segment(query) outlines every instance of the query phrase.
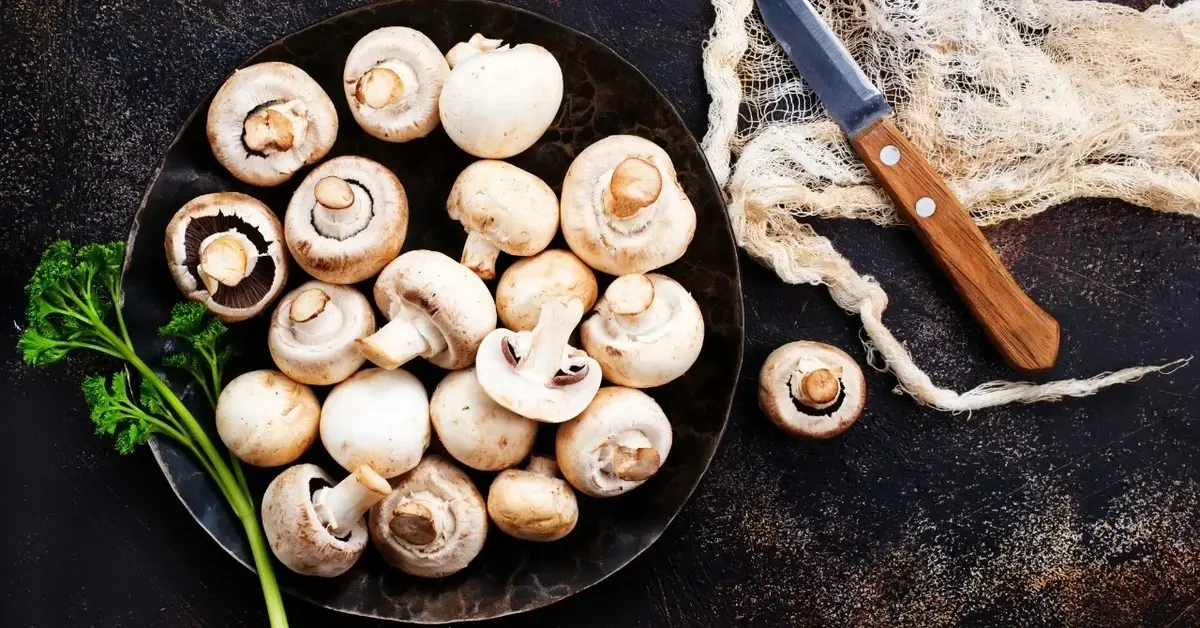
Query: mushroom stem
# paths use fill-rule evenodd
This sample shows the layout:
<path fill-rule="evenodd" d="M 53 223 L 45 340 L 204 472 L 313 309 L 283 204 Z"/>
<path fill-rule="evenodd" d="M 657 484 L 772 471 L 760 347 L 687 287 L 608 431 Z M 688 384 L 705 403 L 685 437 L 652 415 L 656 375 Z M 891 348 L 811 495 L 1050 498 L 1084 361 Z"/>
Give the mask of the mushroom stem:
<path fill-rule="evenodd" d="M 668 299 L 656 298 L 653 281 L 644 274 L 623 275 L 616 279 L 605 292 L 605 298 L 613 320 L 625 333 L 635 336 L 653 331 L 672 321 L 671 305 Z"/>
<path fill-rule="evenodd" d="M 406 92 L 406 86 L 400 72 L 388 66 L 393 64 L 381 64 L 364 73 L 356 85 L 355 96 L 358 102 L 374 109 L 382 109 L 394 105 L 404 106 Z"/>
<path fill-rule="evenodd" d="M 289 151 L 295 146 L 297 137 L 303 138 L 307 132 L 307 108 L 301 100 L 297 99 L 288 102 L 271 105 L 247 117 L 244 123 L 243 138 L 247 148 L 255 152 L 270 154 Z"/>
<path fill-rule="evenodd" d="M 525 355 L 520 358 L 516 370 L 541 383 L 548 384 L 562 368 L 571 334 L 582 318 L 583 314 L 583 306 L 577 298 L 566 301 L 551 300 L 544 304 L 540 310 L 538 323 L 532 331 L 529 346 Z"/>
<path fill-rule="evenodd" d="M 431 357 L 446 349 L 446 341 L 432 324 L 425 319 L 411 319 L 396 317 L 373 335 L 355 342 L 364 356 L 379 367 L 389 370 L 393 370 L 419 356 Z M 422 329 L 421 321 L 426 321 L 428 329 Z"/>
<path fill-rule="evenodd" d="M 841 385 L 839 379 L 839 374 L 821 364 L 813 364 L 802 361 L 792 375 L 790 382 L 790 392 L 795 399 L 804 405 L 815 410 L 822 410 L 834 405 L 841 391 Z"/>
<path fill-rule="evenodd" d="M 330 296 L 319 288 L 311 288 L 303 292 L 294 299 L 289 308 L 289 317 L 295 338 L 304 344 L 315 345 L 324 343 L 338 334 L 344 324 L 344 315 L 340 307 L 332 301 Z"/>
<path fill-rule="evenodd" d="M 527 468 L 529 472 L 548 477 L 558 477 L 559 473 L 559 469 L 556 460 L 552 457 L 537 455 L 532 455 Z"/>
<path fill-rule="evenodd" d="M 209 235 L 201 244 L 198 252 L 199 256 L 198 272 L 207 291 L 211 294 L 216 292 L 220 285 L 232 287 L 237 285 L 254 270 L 257 257 L 253 244 L 242 234 L 234 230 Z"/>
<path fill-rule="evenodd" d="M 461 263 L 474 272 L 482 279 L 488 280 L 496 277 L 495 264 L 501 251 L 494 243 L 479 232 L 469 231 L 461 258 Z"/>
<path fill-rule="evenodd" d="M 629 157 L 623 161 L 614 169 L 610 183 L 604 194 L 604 205 L 611 215 L 620 219 L 632 217 L 645 208 L 656 202 L 662 192 L 663 184 L 662 178 L 657 167 L 644 159 L 637 157 Z"/>
<path fill-rule="evenodd" d="M 426 505 L 414 500 L 406 500 L 397 505 L 393 512 L 393 516 L 389 525 L 391 532 L 397 537 L 413 545 L 420 546 L 427 545 L 435 540 L 439 534 L 433 512 Z"/>
<path fill-rule="evenodd" d="M 361 202 L 350 182 L 338 177 L 330 176 L 319 180 L 314 189 L 314 196 L 317 202 L 312 215 L 313 226 L 320 235 L 338 240 L 345 240 L 362 230 L 370 220 L 367 202 Z"/>
<path fill-rule="evenodd" d="M 362 465 L 333 488 L 326 487 L 318 490 L 313 496 L 313 503 L 318 519 L 327 530 L 336 537 L 342 538 L 350 534 L 354 526 L 373 505 L 388 495 L 391 490 L 390 484 L 369 466 Z"/>
<path fill-rule="evenodd" d="M 612 470 L 620 479 L 628 481 L 644 481 L 656 473 L 661 463 L 660 456 L 657 450 L 651 447 L 634 448 L 623 446 L 617 446 L 612 457 Z"/>

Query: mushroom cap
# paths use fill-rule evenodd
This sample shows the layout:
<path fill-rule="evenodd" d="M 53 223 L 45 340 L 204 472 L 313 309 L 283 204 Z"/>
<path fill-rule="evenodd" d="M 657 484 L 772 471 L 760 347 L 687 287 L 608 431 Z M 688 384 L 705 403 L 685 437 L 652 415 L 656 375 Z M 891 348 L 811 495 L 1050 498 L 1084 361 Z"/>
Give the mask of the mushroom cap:
<path fill-rule="evenodd" d="M 508 469 L 502 472 L 494 479 L 490 487 L 487 500 L 487 509 L 492 520 L 502 532 L 521 540 L 541 542 L 549 542 L 563 538 L 573 530 L 578 520 L 578 506 L 576 498 L 568 483 L 556 476 L 554 459 L 533 455 L 529 470 Z"/>
<path fill-rule="evenodd" d="M 451 218 L 461 223 L 467 231 L 480 233 L 500 250 L 511 255 L 527 256 L 539 253 L 549 245 L 558 229 L 559 213 L 558 199 L 551 188 L 540 178 L 506 162 L 491 160 L 482 160 L 469 165 L 456 179 L 447 202 L 447 210 Z"/>
<path fill-rule="evenodd" d="M 288 278 L 288 255 L 283 243 L 283 229 L 273 212 L 263 203 L 247 195 L 234 192 L 219 192 L 200 196 L 190 201 L 177 211 L 165 230 L 165 248 L 169 269 L 176 284 L 188 299 L 205 303 L 209 311 L 225 322 L 239 322 L 259 314 L 279 296 Z M 198 270 L 201 246 L 212 236 L 233 230 L 239 241 L 253 245 L 256 255 L 248 266 L 249 274 L 235 286 L 219 286 L 214 294 L 208 291 Z"/>
<path fill-rule="evenodd" d="M 408 471 L 417 465 L 429 444 L 431 432 L 427 393 L 417 378 L 404 370 L 386 370 L 373 368 L 360 371 L 333 388 L 322 407 L 320 421 L 321 440 L 331 457 L 348 471 L 367 464 L 384 478 L 391 478 Z"/>
<path fill-rule="evenodd" d="M 373 334 L 376 328 L 374 314 L 366 297 L 355 288 L 313 280 L 303 284 L 283 297 L 273 315 L 268 335 L 268 346 L 273 360 L 280 371 L 300 383 L 311 385 L 329 385 L 339 383 L 353 374 L 366 361 L 355 345 L 355 340 Z M 301 324 L 322 324 L 315 333 Z M 313 306 L 307 302 L 314 296 L 325 296 Z M 327 316 L 332 318 L 323 324 L 316 318 Z"/>
<path fill-rule="evenodd" d="M 311 464 L 298 464 L 285 470 L 270 483 L 263 496 L 261 509 L 263 529 L 273 553 L 287 568 L 304 575 L 332 578 L 343 574 L 355 564 L 365 549 L 369 534 L 361 518 L 352 524 L 350 535 L 343 540 L 333 536 L 320 521 L 312 501 L 313 481 L 333 486 L 337 483 L 320 468 Z"/>
<path fill-rule="evenodd" d="M 557 60 L 544 48 L 531 44 L 521 44 L 511 48 L 506 46 L 484 51 L 457 61 L 445 84 L 440 97 L 440 115 L 442 124 L 450 138 L 464 151 L 480 158 L 503 159 L 519 154 L 533 145 L 553 123 L 563 99 L 563 75 Z"/>
<path fill-rule="evenodd" d="M 427 317 L 442 334 L 447 344 L 446 349 L 427 360 L 435 365 L 450 370 L 462 369 L 474 363 L 477 350 L 486 335 L 496 328 L 495 303 L 485 283 L 467 268 L 440 252 L 425 250 L 415 250 L 404 253 L 383 269 L 374 286 L 374 298 L 377 306 L 390 321 L 407 306 Z"/>
<path fill-rule="evenodd" d="M 643 484 L 645 479 L 635 481 L 623 479 L 612 470 L 612 452 L 617 445 L 636 449 L 653 448 L 657 453 L 657 463 L 652 471 L 656 472 L 667 459 L 673 440 L 672 426 L 659 405 L 648 395 L 639 390 L 621 387 L 605 387 L 600 390 L 591 404 L 578 418 L 559 426 L 556 436 L 556 456 L 564 478 L 579 491 L 593 497 L 610 497 L 624 493 Z"/>
<path fill-rule="evenodd" d="M 559 423 L 570 420 L 583 411 L 592 400 L 602 381 L 602 371 L 598 363 L 583 351 L 567 346 L 565 352 L 573 363 L 580 366 L 574 373 L 584 372 L 582 378 L 570 383 L 541 385 L 526 378 L 516 370 L 517 364 L 510 360 L 512 353 L 503 347 L 519 340 L 518 333 L 505 329 L 497 329 L 485 338 L 478 351 L 476 362 L 478 380 L 492 399 L 502 406 L 524 417 L 545 423 Z"/>
<path fill-rule="evenodd" d="M 399 255 L 407 233 L 409 213 L 406 193 L 399 179 L 383 165 L 363 157 L 343 156 L 322 163 L 307 176 L 292 196 L 285 216 L 286 244 L 297 263 L 312 276 L 327 282 L 341 284 L 357 283 L 373 276 Z M 329 211 L 318 202 L 316 194 L 319 185 L 328 180 L 347 182 L 351 191 L 351 206 L 336 211 L 370 218 L 355 218 L 362 227 L 344 239 L 323 234 L 317 225 L 317 215 Z"/>
<path fill-rule="evenodd" d="M 561 200 L 561 224 L 564 236 L 571 250 L 591 267 L 608 274 L 619 275 L 648 272 L 671 263 L 682 257 L 693 238 L 696 225 L 696 212 L 680 185 L 670 156 L 658 145 L 646 139 L 629 135 L 614 135 L 598 141 L 581 152 L 571 164 L 563 184 Z M 618 217 L 606 203 L 617 168 L 629 159 L 640 165 L 639 174 L 643 176 L 657 174 L 655 183 L 657 193 L 645 196 L 649 203 L 629 216 Z"/>
<path fill-rule="evenodd" d="M 338 130 L 338 117 L 333 103 L 317 82 L 296 65 L 280 62 L 264 62 L 235 71 L 215 94 L 207 116 L 207 135 L 214 154 L 220 164 L 241 181 L 257 186 L 276 186 L 286 181 L 299 169 L 322 159 L 334 145 Z M 289 149 L 269 154 L 250 151 L 245 142 L 244 136 L 246 120 L 266 107 L 296 101 L 302 103 L 302 111 L 298 111 L 307 121 L 304 134 Z"/>
<path fill-rule="evenodd" d="M 369 531 L 373 543 L 387 562 L 407 573 L 418 577 L 435 578 L 447 576 L 465 568 L 482 550 L 487 534 L 487 513 L 484 499 L 468 476 L 445 458 L 428 454 L 415 468 L 394 480 L 392 493 L 373 507 L 369 519 Z M 397 536 L 391 529 L 396 507 L 412 501 L 428 509 L 435 522 L 435 535 L 429 543 L 417 545 Z"/>
<path fill-rule="evenodd" d="M 259 467 L 274 467 L 292 463 L 306 452 L 316 439 L 321 415 L 320 404 L 312 390 L 277 371 L 259 370 L 242 374 L 229 382 L 219 396 L 215 413 L 215 422 L 219 437 L 232 454 L 244 462 Z"/>
<path fill-rule="evenodd" d="M 343 84 L 346 98 L 353 117 L 367 133 L 379 139 L 392 142 L 404 142 L 428 136 L 439 124 L 438 100 L 451 68 L 434 42 L 421 32 L 407 27 L 395 26 L 376 29 L 358 41 L 348 55 L 343 73 Z M 369 88 L 362 78 L 377 67 L 392 73 L 386 80 L 399 79 L 402 91 L 392 96 L 393 101 L 378 109 L 370 105 L 371 97 L 360 88 Z"/>
<path fill-rule="evenodd" d="M 500 320 L 506 328 L 515 331 L 530 331 L 536 326 L 543 303 L 552 298 L 564 300 L 575 298 L 583 302 L 583 311 L 590 311 L 596 302 L 598 293 L 597 282 L 593 271 L 571 252 L 564 250 L 550 249 L 528 258 L 518 260 L 507 269 L 498 282 L 495 299 Z"/>
<path fill-rule="evenodd" d="M 581 343 L 584 349 L 600 363 L 605 379 L 622 386 L 645 388 L 660 386 L 676 379 L 688 371 L 698 358 L 704 342 L 704 322 L 699 306 L 686 289 L 676 281 L 660 274 L 623 276 L 612 283 L 597 305 L 595 314 L 582 324 Z"/>
<path fill-rule="evenodd" d="M 482 471 L 497 471 L 514 466 L 527 457 L 532 449 L 537 435 L 537 423 L 514 413 L 496 403 L 479 384 L 475 368 L 451 372 L 446 375 L 433 393 L 430 405 L 430 412 L 433 429 L 448 453 L 461 463 L 471 468 Z"/>
<path fill-rule="evenodd" d="M 779 428 L 796 438 L 829 439 L 841 434 L 857 421 L 865 405 L 866 385 L 862 370 L 852 357 L 839 349 L 822 343 L 807 341 L 798 341 L 781 346 L 770 355 L 760 371 L 758 394 L 759 406 Z M 793 396 L 793 389 L 801 383 L 794 381 L 798 373 L 811 372 L 825 368 L 836 377 L 840 388 L 823 409 L 809 408 Z"/>

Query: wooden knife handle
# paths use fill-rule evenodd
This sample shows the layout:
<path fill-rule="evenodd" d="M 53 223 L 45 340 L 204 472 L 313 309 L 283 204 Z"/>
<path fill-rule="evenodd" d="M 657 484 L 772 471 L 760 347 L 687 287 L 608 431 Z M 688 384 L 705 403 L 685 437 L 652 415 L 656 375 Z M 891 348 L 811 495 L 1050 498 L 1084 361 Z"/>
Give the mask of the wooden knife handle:
<path fill-rule="evenodd" d="M 1057 321 L 1033 302 L 1014 280 L 961 203 L 925 158 L 889 119 L 884 118 L 850 140 L 854 148 L 955 287 L 993 344 L 1012 367 L 1026 371 L 1049 370 L 1056 362 L 1061 332 Z"/>

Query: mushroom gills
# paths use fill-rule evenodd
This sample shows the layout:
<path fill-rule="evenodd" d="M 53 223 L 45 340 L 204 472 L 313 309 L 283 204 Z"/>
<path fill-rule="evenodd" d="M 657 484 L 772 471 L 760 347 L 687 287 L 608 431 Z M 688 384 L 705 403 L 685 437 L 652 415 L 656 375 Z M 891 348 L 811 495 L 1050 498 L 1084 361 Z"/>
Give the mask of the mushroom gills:
<path fill-rule="evenodd" d="M 266 156 L 289 151 L 304 140 L 308 130 L 308 109 L 302 100 L 294 99 L 289 101 L 277 100 L 266 102 L 250 111 L 244 121 L 242 140 L 245 147 L 249 153 L 262 156 Z"/>
<path fill-rule="evenodd" d="M 190 220 L 185 233 L 185 265 L 197 283 L 210 292 L 210 298 L 222 306 L 239 309 L 253 306 L 265 295 L 275 281 L 276 268 L 273 260 L 266 253 L 269 244 L 257 229 L 235 215 L 218 214 L 213 216 L 204 216 Z M 244 276 L 233 285 L 223 283 L 201 270 L 204 247 L 214 243 L 219 239 L 213 236 L 234 237 L 241 247 L 253 247 L 253 255 L 246 251 L 246 268 Z M 229 239 L 223 242 L 233 244 Z"/>
<path fill-rule="evenodd" d="M 402 302 L 398 312 L 390 322 L 371 336 L 357 341 L 359 349 L 367 359 L 384 369 L 396 369 L 419 356 L 429 358 L 445 350 L 448 346 L 445 338 L 437 327 L 422 311 Z"/>
<path fill-rule="evenodd" d="M 407 106 L 408 96 L 420 88 L 420 80 L 414 68 L 406 62 L 391 57 L 380 62 L 360 77 L 355 88 L 355 98 L 362 104 L 374 109 L 396 108 L 401 110 Z"/>
<path fill-rule="evenodd" d="M 312 495 L 314 509 L 321 524 L 335 537 L 343 540 L 348 537 L 370 508 L 389 494 L 392 486 L 369 466 L 363 464 L 335 487 L 320 487 Z"/>
<path fill-rule="evenodd" d="M 358 234 L 368 227 L 374 215 L 374 199 L 369 190 L 363 183 L 354 179 L 346 179 L 330 176 L 319 181 L 314 189 L 315 204 L 312 213 L 312 226 L 321 236 L 340 241 L 346 240 Z"/>

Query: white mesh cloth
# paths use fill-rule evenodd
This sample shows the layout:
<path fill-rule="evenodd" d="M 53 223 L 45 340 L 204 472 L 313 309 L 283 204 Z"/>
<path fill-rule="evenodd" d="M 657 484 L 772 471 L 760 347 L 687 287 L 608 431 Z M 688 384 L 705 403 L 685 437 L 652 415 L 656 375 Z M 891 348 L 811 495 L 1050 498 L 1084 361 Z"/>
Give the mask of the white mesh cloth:
<path fill-rule="evenodd" d="M 896 122 L 927 156 L 982 226 L 1030 216 L 1080 196 L 1115 198 L 1160 211 L 1200 216 L 1200 0 L 1140 12 L 1116 5 L 1078 0 L 811 0 L 867 73 L 896 106 Z M 754 12 L 755 0 L 713 0 L 717 18 L 704 53 L 704 71 L 712 101 L 705 150 L 719 181 L 726 187 L 730 217 L 738 244 L 789 283 L 825 284 L 840 307 L 861 317 L 866 332 L 869 362 L 896 375 L 900 390 L 931 407 L 958 412 L 1015 402 L 1034 402 L 1089 395 L 1102 388 L 1182 366 L 1187 360 L 1044 384 L 989 382 L 963 394 L 935 386 L 881 319 L 888 297 L 872 277 L 862 276 L 804 218 L 856 218 L 887 226 L 900 222 L 889 199 L 875 184 L 834 122 L 829 119 Z"/>

